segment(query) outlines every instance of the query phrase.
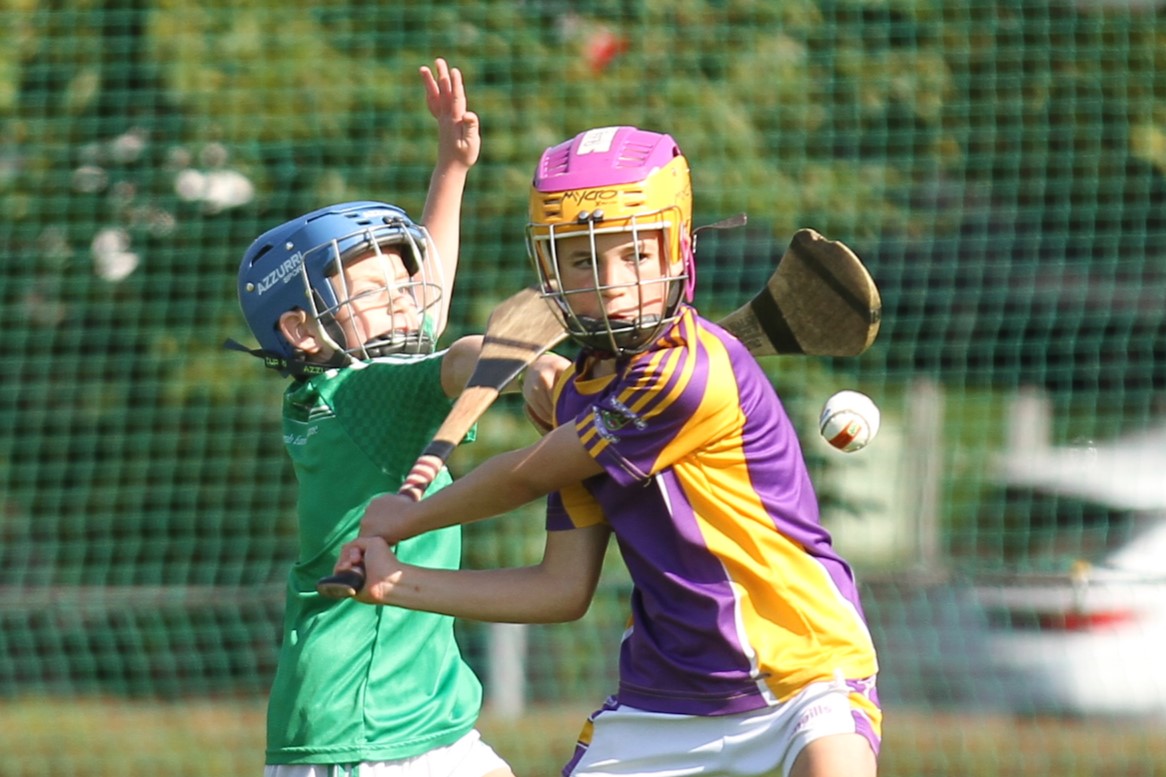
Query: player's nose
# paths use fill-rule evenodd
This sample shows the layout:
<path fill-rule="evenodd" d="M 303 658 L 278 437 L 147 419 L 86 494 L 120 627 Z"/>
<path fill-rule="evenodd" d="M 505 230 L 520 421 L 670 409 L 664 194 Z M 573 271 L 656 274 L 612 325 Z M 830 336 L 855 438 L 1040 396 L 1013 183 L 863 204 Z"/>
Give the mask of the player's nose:
<path fill-rule="evenodd" d="M 599 282 L 605 294 L 616 295 L 629 285 L 636 282 L 636 274 L 622 262 L 615 262 L 605 261 L 599 263 L 596 269 Z"/>
<path fill-rule="evenodd" d="M 410 294 L 402 292 L 393 295 L 389 302 L 389 312 L 395 316 L 398 315 L 406 315 L 416 310 L 416 302 Z"/>

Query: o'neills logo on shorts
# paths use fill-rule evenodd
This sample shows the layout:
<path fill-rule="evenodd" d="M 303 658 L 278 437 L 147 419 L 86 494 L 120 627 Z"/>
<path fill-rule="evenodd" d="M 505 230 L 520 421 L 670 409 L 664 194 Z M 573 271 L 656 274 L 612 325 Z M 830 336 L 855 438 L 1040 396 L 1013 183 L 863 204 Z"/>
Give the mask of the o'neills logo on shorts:
<path fill-rule="evenodd" d="M 257 294 L 261 295 L 277 283 L 287 283 L 298 273 L 302 265 L 302 254 L 297 252 L 283 262 L 277 267 L 266 275 L 257 285 L 255 290 Z"/>

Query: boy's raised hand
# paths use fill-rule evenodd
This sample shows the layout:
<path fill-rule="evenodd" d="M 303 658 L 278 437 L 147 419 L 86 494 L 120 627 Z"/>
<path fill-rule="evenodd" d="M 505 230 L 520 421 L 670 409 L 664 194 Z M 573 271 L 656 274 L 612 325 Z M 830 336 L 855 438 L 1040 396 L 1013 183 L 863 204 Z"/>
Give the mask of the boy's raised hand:
<path fill-rule="evenodd" d="M 422 65 L 420 71 L 426 91 L 427 107 L 439 124 L 439 166 L 456 163 L 468 168 L 475 164 L 479 155 L 481 144 L 478 115 L 468 110 L 462 74 L 458 68 L 450 68 L 444 59 L 437 58 L 433 69 Z"/>

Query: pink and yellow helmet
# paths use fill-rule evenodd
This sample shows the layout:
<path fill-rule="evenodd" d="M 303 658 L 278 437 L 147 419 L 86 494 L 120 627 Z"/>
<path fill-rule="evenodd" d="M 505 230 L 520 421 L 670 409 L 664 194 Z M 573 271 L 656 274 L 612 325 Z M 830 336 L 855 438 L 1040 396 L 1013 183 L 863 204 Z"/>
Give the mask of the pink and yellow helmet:
<path fill-rule="evenodd" d="M 626 126 L 591 129 L 545 151 L 539 161 L 532 183 L 527 245 L 545 294 L 556 303 L 569 335 L 586 348 L 622 355 L 641 351 L 674 320 L 682 301 L 691 301 L 695 272 L 692 245 L 692 190 L 689 164 L 672 136 Z M 664 318 L 644 317 L 634 323 L 585 320 L 572 314 L 559 284 L 554 240 L 566 236 L 622 232 L 631 233 L 663 229 L 668 268 L 661 282 L 670 284 Z"/>

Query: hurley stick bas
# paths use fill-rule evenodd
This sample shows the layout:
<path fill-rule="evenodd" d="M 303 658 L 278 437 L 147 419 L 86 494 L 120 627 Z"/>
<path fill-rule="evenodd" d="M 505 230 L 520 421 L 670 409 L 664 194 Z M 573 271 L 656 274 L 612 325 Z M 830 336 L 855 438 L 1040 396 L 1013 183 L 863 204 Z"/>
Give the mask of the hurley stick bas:
<path fill-rule="evenodd" d="M 868 349 L 878 334 L 881 318 L 881 299 L 876 284 L 859 258 L 844 243 L 828 240 L 813 229 L 801 229 L 795 233 L 778 266 L 763 289 L 748 303 L 718 322 L 741 340 L 755 357 L 770 355 L 857 356 Z"/>
<path fill-rule="evenodd" d="M 796 232 L 773 274 L 753 299 L 718 322 L 745 344 L 754 357 L 773 355 L 856 356 L 868 349 L 877 336 L 881 318 L 881 299 L 876 285 L 860 259 L 843 243 L 829 240 L 810 228 Z M 526 289 L 500 303 L 488 320 L 481 353 L 467 385 L 433 439 L 412 468 L 398 492 L 418 501 L 463 437 L 509 382 L 536 358 L 566 337 L 561 322 L 535 289 Z M 335 598 L 353 597 L 364 585 L 364 572 L 356 569 L 322 578 L 316 586 L 321 594 Z"/>

